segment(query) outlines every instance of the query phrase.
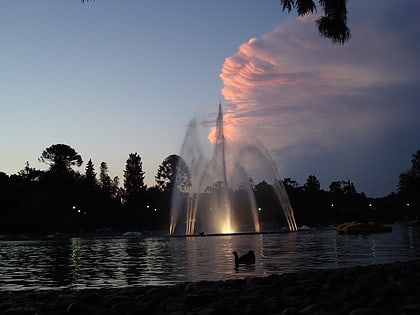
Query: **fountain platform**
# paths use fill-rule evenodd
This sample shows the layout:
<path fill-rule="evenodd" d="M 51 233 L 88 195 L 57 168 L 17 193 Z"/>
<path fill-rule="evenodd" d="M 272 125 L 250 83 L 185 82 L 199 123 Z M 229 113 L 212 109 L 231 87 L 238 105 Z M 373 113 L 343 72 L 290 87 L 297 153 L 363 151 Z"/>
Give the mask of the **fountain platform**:
<path fill-rule="evenodd" d="M 262 231 L 258 232 L 252 231 L 246 232 L 242 232 L 222 233 L 211 233 L 205 234 L 205 233 L 186 235 L 187 234 L 169 235 L 167 236 L 171 237 L 202 237 L 223 236 L 233 236 L 250 235 L 271 234 L 277 234 L 284 233 L 297 232 L 297 230 L 295 231 L 291 231 L 287 229 L 282 229 L 282 230 Z"/>

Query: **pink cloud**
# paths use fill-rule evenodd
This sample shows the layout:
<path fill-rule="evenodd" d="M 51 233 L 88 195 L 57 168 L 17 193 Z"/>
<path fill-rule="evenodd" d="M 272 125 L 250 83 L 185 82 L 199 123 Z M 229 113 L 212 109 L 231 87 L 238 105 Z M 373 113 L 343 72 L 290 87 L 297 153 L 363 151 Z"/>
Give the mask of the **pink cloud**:
<path fill-rule="evenodd" d="M 358 138 L 368 141 L 376 136 L 389 121 L 393 119 L 388 110 L 392 104 L 386 104 L 386 100 L 381 99 L 374 103 L 364 103 L 363 99 L 372 100 L 370 94 L 379 90 L 369 88 L 388 87 L 418 79 L 418 75 L 413 72 L 409 62 L 416 60 L 415 55 L 398 45 L 398 37 L 386 34 L 383 30 L 372 28 L 366 33 L 367 21 L 352 28 L 353 38 L 349 44 L 342 46 L 333 45 L 327 40 L 320 37 L 315 28 L 313 17 L 306 17 L 281 26 L 258 38 L 252 38 L 240 46 L 236 54 L 225 59 L 220 75 L 223 82 L 222 94 L 230 106 L 224 117 L 226 125 L 225 130 L 227 138 L 239 141 L 243 138 L 258 137 L 268 148 L 281 152 L 298 155 L 315 153 L 321 150 L 333 150 L 347 141 L 354 141 Z M 401 55 L 405 58 L 397 62 L 395 58 Z M 390 50 L 391 46 L 400 50 Z M 378 114 L 379 107 L 383 111 Z"/>

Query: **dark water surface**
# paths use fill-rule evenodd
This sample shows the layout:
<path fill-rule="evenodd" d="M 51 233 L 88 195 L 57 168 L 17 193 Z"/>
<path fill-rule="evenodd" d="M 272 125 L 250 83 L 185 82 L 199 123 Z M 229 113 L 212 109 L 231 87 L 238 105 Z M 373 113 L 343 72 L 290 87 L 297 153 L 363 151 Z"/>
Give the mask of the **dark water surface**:
<path fill-rule="evenodd" d="M 0 241 L 0 290 L 49 289 L 71 288 L 76 289 L 110 287 L 121 287 L 133 285 L 164 285 L 187 281 L 212 280 L 221 280 L 251 276 L 264 276 L 274 273 L 278 274 L 316 268 L 336 268 L 402 261 L 420 258 L 420 226 L 410 227 L 402 225 L 393 225 L 393 233 L 362 235 L 337 235 L 336 230 L 314 230 L 289 233 L 254 235 L 177 238 L 157 237 L 123 238 L 73 238 L 62 241 Z M 241 266 L 235 271 L 232 251 L 236 250 L 240 255 L 252 248 L 256 254 L 256 266 Z"/>

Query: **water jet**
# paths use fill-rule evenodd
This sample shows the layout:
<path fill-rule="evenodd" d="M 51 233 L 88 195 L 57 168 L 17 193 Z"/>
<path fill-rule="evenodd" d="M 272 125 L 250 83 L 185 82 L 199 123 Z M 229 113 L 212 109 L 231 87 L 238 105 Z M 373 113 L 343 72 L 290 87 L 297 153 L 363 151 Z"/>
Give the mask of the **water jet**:
<path fill-rule="evenodd" d="M 188 167 L 191 179 L 191 185 L 187 191 L 173 190 L 171 206 L 170 228 L 169 235 L 188 235 L 251 233 L 262 233 L 261 229 L 251 172 L 256 171 L 264 176 L 271 184 L 287 222 L 287 228 L 291 231 L 296 231 L 297 227 L 290 202 L 281 178 L 268 152 L 260 143 L 244 144 L 236 145 L 230 142 L 228 147 L 225 139 L 222 107 L 219 102 L 214 143 L 212 152 L 207 155 L 199 134 L 201 125 L 196 120 L 192 120 L 187 130 L 180 154 L 181 157 Z M 233 199 L 236 187 L 240 187 L 241 194 L 238 202 L 241 206 L 235 208 Z M 229 157 L 227 158 L 227 152 L 229 148 Z"/>

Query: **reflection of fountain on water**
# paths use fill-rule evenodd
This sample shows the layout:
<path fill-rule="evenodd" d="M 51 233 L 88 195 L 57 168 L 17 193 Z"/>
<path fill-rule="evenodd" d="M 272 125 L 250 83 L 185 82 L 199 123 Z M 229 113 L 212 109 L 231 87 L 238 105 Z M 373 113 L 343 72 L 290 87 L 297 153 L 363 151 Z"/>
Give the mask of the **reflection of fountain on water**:
<path fill-rule="evenodd" d="M 190 123 L 180 154 L 188 166 L 191 177 L 191 186 L 188 192 L 184 192 L 174 189 L 172 199 L 170 229 L 170 235 L 179 234 L 192 235 L 201 232 L 209 234 L 248 232 L 261 232 L 256 201 L 254 197 L 251 173 L 256 170 L 259 175 L 264 174 L 264 180 L 271 182 L 284 213 L 290 231 L 296 231 L 297 227 L 290 202 L 278 172 L 267 151 L 257 144 L 242 146 L 236 150 L 230 147 L 228 159 L 225 150 L 225 138 L 223 128 L 223 115 L 220 103 L 217 120 L 215 143 L 211 158 L 207 159 L 202 143 L 199 136 L 198 124 L 194 121 Z M 246 206 L 239 209 L 232 209 L 232 198 L 233 190 L 239 188 L 246 193 L 240 195 L 246 200 L 241 200 L 241 205 L 246 201 Z M 248 224 L 238 224 L 244 217 L 249 217 Z"/>

